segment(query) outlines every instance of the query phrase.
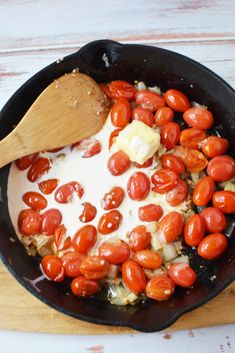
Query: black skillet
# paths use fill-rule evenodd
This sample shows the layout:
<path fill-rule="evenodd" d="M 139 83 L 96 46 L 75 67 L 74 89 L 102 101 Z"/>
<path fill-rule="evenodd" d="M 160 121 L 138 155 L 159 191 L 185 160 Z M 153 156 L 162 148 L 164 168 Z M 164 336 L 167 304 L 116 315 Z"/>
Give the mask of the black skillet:
<path fill-rule="evenodd" d="M 56 78 L 76 68 L 92 77 L 98 82 L 107 82 L 113 80 L 121 79 L 131 82 L 138 80 L 143 81 L 149 85 L 158 85 L 164 91 L 170 88 L 176 88 L 186 93 L 190 100 L 196 101 L 207 106 L 214 114 L 216 121 L 216 128 L 219 133 L 229 139 L 231 147 L 229 153 L 235 156 L 235 147 L 233 143 L 235 136 L 235 92 L 226 82 L 205 67 L 186 57 L 170 51 L 143 45 L 124 45 L 110 40 L 103 40 L 89 43 L 76 53 L 66 57 L 60 62 L 51 64 L 27 81 L 9 100 L 0 113 L 0 138 L 4 137 L 21 118 L 40 93 Z M 35 287 L 33 280 L 41 274 L 36 258 L 29 257 L 15 235 L 8 212 L 7 201 L 7 182 L 9 165 L 0 170 L 0 184 L 3 202 L 0 203 L 0 252 L 2 260 L 8 269 L 25 288 L 42 301 L 65 314 L 93 323 L 120 326 L 128 326 L 140 331 L 149 332 L 161 330 L 169 326 L 185 313 L 204 304 L 219 293 L 235 279 L 235 249 L 234 234 L 231 234 L 229 249 L 222 258 L 214 262 L 200 262 L 194 252 L 189 252 L 193 263 L 199 275 L 199 279 L 194 289 L 188 290 L 177 288 L 175 295 L 168 301 L 159 303 L 150 301 L 134 306 L 118 307 L 112 305 L 105 301 L 94 299 L 80 299 L 68 293 L 68 288 L 66 284 L 57 284 L 44 280 L 40 282 Z M 109 65 L 106 65 L 102 57 L 105 52 L 107 56 Z M 13 244 L 9 237 L 13 237 L 16 241 Z"/>

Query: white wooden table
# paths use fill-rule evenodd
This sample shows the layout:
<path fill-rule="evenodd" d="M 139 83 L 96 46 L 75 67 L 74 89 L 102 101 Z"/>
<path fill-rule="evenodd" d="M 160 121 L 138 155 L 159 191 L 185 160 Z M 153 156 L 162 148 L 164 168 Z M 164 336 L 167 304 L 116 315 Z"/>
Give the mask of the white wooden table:
<path fill-rule="evenodd" d="M 26 80 L 40 69 L 55 60 L 75 51 L 84 44 L 92 40 L 108 38 L 130 43 L 145 43 L 176 51 L 186 55 L 206 65 L 235 87 L 235 0 L 134 0 L 125 1 L 121 0 L 66 0 L 0 0 L 0 109 L 17 88 L 21 86 Z M 164 352 L 216 353 L 235 352 L 235 325 L 217 327 L 210 329 L 200 329 L 193 332 L 184 331 L 168 334 L 164 333 L 117 336 L 63 336 L 6 332 L 0 332 L 1 352 L 8 353 L 21 352 L 45 352 L 49 351 L 79 353 L 91 352 L 102 353 L 114 353 L 123 351 L 139 353 L 147 350 L 150 353 L 160 350 Z M 0 278 L 0 291 L 3 284 Z"/>

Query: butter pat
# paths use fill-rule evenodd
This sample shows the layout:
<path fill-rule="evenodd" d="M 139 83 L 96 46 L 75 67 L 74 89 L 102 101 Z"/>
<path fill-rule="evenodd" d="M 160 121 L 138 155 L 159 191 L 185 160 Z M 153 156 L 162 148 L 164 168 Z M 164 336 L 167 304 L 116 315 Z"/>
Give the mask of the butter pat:
<path fill-rule="evenodd" d="M 134 120 L 131 124 L 127 125 L 127 127 L 121 131 L 116 139 L 115 145 L 129 156 L 130 160 L 139 164 L 142 164 L 154 155 L 154 154 L 158 149 L 160 145 L 160 137 L 159 133 L 155 131 L 151 128 L 145 124 L 139 121 Z"/>

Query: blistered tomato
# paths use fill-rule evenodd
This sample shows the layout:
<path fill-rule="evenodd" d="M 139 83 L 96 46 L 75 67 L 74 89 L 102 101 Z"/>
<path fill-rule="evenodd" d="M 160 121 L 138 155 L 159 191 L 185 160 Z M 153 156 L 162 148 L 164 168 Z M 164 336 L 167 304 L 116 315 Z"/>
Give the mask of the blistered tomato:
<path fill-rule="evenodd" d="M 20 170 L 24 170 L 28 168 L 36 159 L 38 157 L 38 153 L 35 153 L 28 155 L 20 158 L 15 161 L 15 163 L 18 169 Z"/>
<path fill-rule="evenodd" d="M 40 194 L 36 192 L 26 192 L 23 196 L 23 200 L 31 209 L 36 210 L 41 210 L 45 208 L 46 208 L 47 204 L 47 200 Z"/>
<path fill-rule="evenodd" d="M 196 214 L 187 219 L 187 220 L 185 224 L 184 231 L 184 239 L 186 243 L 190 246 L 194 247 L 198 245 L 204 237 L 206 228 L 205 227 L 205 222 L 202 216 L 198 214 Z"/>
<path fill-rule="evenodd" d="M 183 174 L 181 173 L 185 172 L 185 166 L 182 160 L 178 157 L 172 154 L 164 154 L 161 158 L 161 163 L 163 168 L 165 169 L 169 168 L 170 169 L 176 173 L 179 174 Z"/>
<path fill-rule="evenodd" d="M 64 277 L 64 269 L 62 263 L 62 261 L 55 255 L 50 255 L 43 257 L 43 258 L 41 262 L 41 267 L 45 275 L 53 281 L 58 282 L 59 282 L 63 281 Z"/>
<path fill-rule="evenodd" d="M 86 297 L 91 296 L 97 293 L 100 289 L 98 282 L 94 280 L 87 279 L 87 278 L 83 276 L 80 276 L 76 278 L 71 282 L 71 289 L 73 294 L 80 297 Z"/>
<path fill-rule="evenodd" d="M 60 211 L 57 209 L 47 209 L 41 216 L 41 233 L 42 233 L 46 235 L 53 235 L 57 226 L 60 224 L 61 224 L 62 219 L 62 215 Z"/>
<path fill-rule="evenodd" d="M 148 204 L 144 206 L 143 206 L 138 209 L 138 216 L 141 221 L 146 222 L 150 222 L 157 221 L 161 218 L 163 214 L 163 210 L 161 206 L 153 204 Z"/>
<path fill-rule="evenodd" d="M 115 208 L 119 207 L 123 200 L 124 196 L 124 190 L 120 187 L 113 187 L 109 192 L 105 194 L 102 200 L 102 208 L 106 210 L 114 209 Z"/>
<path fill-rule="evenodd" d="M 159 127 L 161 127 L 166 124 L 172 121 L 173 117 L 174 117 L 174 113 L 172 109 L 168 107 L 163 107 L 158 109 L 154 116 L 155 124 Z"/>
<path fill-rule="evenodd" d="M 49 170 L 50 166 L 49 160 L 46 158 L 42 158 L 40 157 L 33 161 L 32 165 L 31 166 L 28 171 L 27 176 L 29 181 L 34 182 L 43 174 L 47 172 Z"/>
<path fill-rule="evenodd" d="M 151 180 L 154 186 L 153 189 L 153 191 L 163 194 L 173 189 L 177 184 L 179 179 L 178 178 L 178 174 L 176 174 L 173 170 L 169 169 L 159 169 L 151 176 Z"/>
<path fill-rule="evenodd" d="M 229 142 L 227 139 L 215 136 L 210 136 L 202 142 L 200 146 L 201 146 L 203 152 L 207 157 L 211 158 L 222 155 L 226 152 L 229 146 Z"/>
<path fill-rule="evenodd" d="M 130 290 L 136 293 L 140 293 L 143 292 L 146 286 L 146 278 L 145 274 L 143 270 L 135 261 L 130 259 L 123 263 L 122 268 L 122 277 L 125 284 Z"/>
<path fill-rule="evenodd" d="M 133 109 L 132 114 L 132 120 L 135 120 L 140 121 L 149 126 L 150 127 L 152 127 L 154 122 L 153 115 L 151 111 L 151 110 L 143 108 L 144 107 L 137 107 Z"/>
<path fill-rule="evenodd" d="M 45 180 L 39 183 L 38 182 L 38 186 L 41 192 L 45 194 L 50 194 L 55 190 L 57 186 L 59 181 L 57 180 L 59 179 L 47 179 L 49 180 Z"/>
<path fill-rule="evenodd" d="M 137 251 L 134 255 L 134 260 L 142 267 L 147 269 L 154 270 L 160 267 L 162 263 L 162 258 L 160 254 L 154 251 L 150 250 L 140 250 L 142 251 Z"/>
<path fill-rule="evenodd" d="M 206 130 L 212 127 L 214 120 L 212 113 L 206 109 L 202 107 L 191 107 L 191 108 L 185 111 L 183 115 L 183 118 L 189 126 L 197 128 L 202 130 Z"/>
<path fill-rule="evenodd" d="M 197 183 L 193 193 L 193 202 L 198 206 L 205 206 L 211 199 L 215 191 L 215 184 L 213 178 L 209 176 L 205 176 L 207 177 L 204 177 Z"/>
<path fill-rule="evenodd" d="M 170 266 L 168 273 L 169 277 L 174 281 L 176 285 L 183 287 L 191 287 L 195 282 L 197 278 L 197 276 L 195 272 L 188 264 L 184 263 L 177 263 L 179 264 L 174 264 Z"/>
<path fill-rule="evenodd" d="M 180 135 L 180 128 L 178 124 L 174 122 L 170 122 L 168 123 L 162 127 L 161 132 L 161 141 L 164 147 L 166 147 L 167 150 L 170 150 L 178 143 Z"/>
<path fill-rule="evenodd" d="M 68 252 L 62 256 L 61 260 L 64 268 L 64 272 L 65 276 L 69 277 L 74 278 L 81 275 L 80 268 L 80 266 L 82 262 L 85 258 L 85 255 L 80 253 L 74 252 Z"/>
<path fill-rule="evenodd" d="M 129 158 L 127 154 L 126 155 L 122 150 L 118 151 L 112 155 L 110 157 L 108 161 L 108 168 L 111 174 L 115 176 L 118 176 L 122 174 L 128 169 L 129 169 L 131 163 Z"/>
<path fill-rule="evenodd" d="M 167 202 L 172 206 L 177 206 L 183 202 L 184 201 L 185 201 L 188 195 L 188 189 L 186 184 L 183 180 L 179 180 L 177 184 L 172 190 L 167 193 L 166 198 Z"/>
<path fill-rule="evenodd" d="M 149 298 L 159 301 L 161 301 L 169 299 L 173 294 L 174 293 L 175 285 L 171 278 L 165 275 L 157 275 L 148 281 L 146 288 L 146 296 Z"/>
<path fill-rule="evenodd" d="M 135 98 L 136 104 L 140 105 L 144 108 L 148 109 L 153 112 L 158 110 L 160 108 L 165 106 L 166 104 L 164 99 L 163 96 L 160 95 L 156 93 L 152 92 L 148 90 L 141 90 L 136 93 Z"/>
<path fill-rule="evenodd" d="M 99 279 L 105 277 L 108 271 L 109 267 L 109 265 L 107 261 L 101 257 L 97 256 L 87 256 L 82 262 L 80 268 L 81 273 L 88 279 Z"/>
<path fill-rule="evenodd" d="M 122 241 L 112 242 L 108 241 L 110 242 L 105 242 L 99 247 L 98 251 L 98 255 L 106 260 L 111 264 L 116 264 L 114 265 L 120 264 L 127 260 L 129 258 L 130 254 L 130 248 L 129 246 L 126 242 Z"/>
<path fill-rule="evenodd" d="M 141 172 L 135 172 L 129 179 L 127 184 L 127 188 L 128 196 L 133 200 L 140 201 L 146 198 L 150 191 L 150 181 L 147 175 Z"/>
<path fill-rule="evenodd" d="M 228 180 L 234 177 L 235 175 L 235 162 L 233 158 L 229 156 L 225 155 L 223 156 L 218 156 L 213 158 L 209 163 L 207 169 L 207 173 L 217 182 L 223 182 Z"/>
<path fill-rule="evenodd" d="M 18 220 L 18 227 L 21 234 L 26 235 L 33 235 L 38 234 L 40 233 L 41 225 L 41 221 L 39 213 L 34 210 L 28 209 L 24 209 L 19 213 Z"/>
<path fill-rule="evenodd" d="M 213 207 L 210 207 L 203 209 L 200 215 L 204 220 L 207 233 L 218 233 L 223 232 L 227 225 L 227 221 L 225 216 L 222 211 L 217 208 Z"/>
<path fill-rule="evenodd" d="M 183 219 L 180 213 L 173 211 L 164 216 L 159 223 L 158 228 L 158 236 L 161 243 L 171 243 L 175 241 L 182 234 L 183 228 Z"/>
<path fill-rule="evenodd" d="M 168 106 L 175 111 L 179 112 L 183 112 L 186 110 L 190 107 L 190 103 L 186 95 L 179 91 L 174 89 L 169 89 L 164 95 L 164 97 Z"/>
<path fill-rule="evenodd" d="M 96 242 L 97 236 L 97 232 L 96 228 L 92 225 L 86 225 L 82 227 L 76 232 L 72 242 L 73 247 L 79 252 L 83 254 L 85 254 L 93 247 Z"/>
<path fill-rule="evenodd" d="M 180 140 L 179 138 L 180 145 L 193 149 L 198 149 L 198 144 L 206 138 L 206 134 L 204 131 L 197 128 L 190 128 L 188 129 L 184 129 L 180 134 Z"/>
<path fill-rule="evenodd" d="M 80 221 L 84 223 L 86 223 L 92 221 L 95 217 L 97 212 L 96 207 L 91 204 L 92 203 L 86 202 L 81 205 L 84 207 L 82 214 L 79 217 Z"/>
<path fill-rule="evenodd" d="M 206 259 L 213 260 L 218 258 L 223 254 L 226 249 L 228 245 L 228 243 L 227 239 L 224 234 L 219 233 L 215 233 L 207 236 L 203 239 L 199 245 L 197 250 L 199 255 L 204 258 Z"/>
<path fill-rule="evenodd" d="M 213 206 L 219 209 L 224 213 L 226 214 L 235 213 L 235 192 L 229 191 L 223 190 L 225 191 L 218 191 L 214 193 L 212 200 Z"/>
<path fill-rule="evenodd" d="M 109 86 L 110 94 L 112 98 L 117 99 L 123 97 L 129 100 L 133 99 L 135 95 L 136 91 L 136 88 L 128 82 L 120 80 L 115 80 L 117 81 L 112 81 Z"/>
<path fill-rule="evenodd" d="M 122 97 L 118 99 L 113 106 L 111 112 L 111 121 L 114 126 L 118 128 L 123 128 L 127 125 L 130 120 L 131 116 L 131 109 L 129 101 L 126 98 Z"/>
<path fill-rule="evenodd" d="M 112 210 L 102 215 L 98 223 L 98 231 L 102 234 L 109 234 L 113 232 L 119 228 L 120 223 L 122 219 L 122 215 L 119 211 L 115 210 Z"/>
<path fill-rule="evenodd" d="M 129 244 L 131 248 L 131 250 L 135 252 L 141 250 L 146 249 L 150 243 L 151 238 L 151 234 L 148 232 L 147 231 L 146 227 L 142 225 L 135 227 L 130 233 Z"/>

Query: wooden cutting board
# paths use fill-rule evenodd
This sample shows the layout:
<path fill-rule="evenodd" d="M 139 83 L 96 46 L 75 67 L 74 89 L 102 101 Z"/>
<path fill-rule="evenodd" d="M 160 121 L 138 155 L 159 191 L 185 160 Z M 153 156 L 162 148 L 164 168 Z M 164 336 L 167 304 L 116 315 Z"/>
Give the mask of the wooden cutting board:
<path fill-rule="evenodd" d="M 43 303 L 34 297 L 15 280 L 11 274 L 9 274 L 5 267 L 0 262 L 0 329 L 9 330 L 35 332 L 39 332 L 63 334 L 117 334 L 132 333 L 136 331 L 123 327 L 112 327 L 101 325 L 97 325 L 81 321 L 65 315 L 56 311 Z M 235 323 L 235 281 L 227 288 L 207 304 L 183 316 L 167 330 L 191 329 L 199 327 L 203 327 L 224 324 Z"/>

